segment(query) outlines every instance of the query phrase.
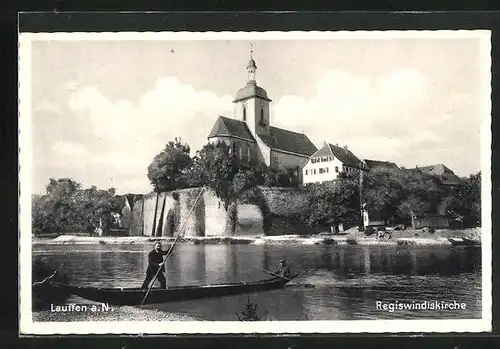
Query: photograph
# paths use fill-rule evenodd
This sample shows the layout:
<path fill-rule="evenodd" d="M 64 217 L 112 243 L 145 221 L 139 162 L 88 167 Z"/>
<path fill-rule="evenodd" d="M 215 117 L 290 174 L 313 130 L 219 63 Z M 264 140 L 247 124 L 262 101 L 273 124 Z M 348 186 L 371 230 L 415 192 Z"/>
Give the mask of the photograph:
<path fill-rule="evenodd" d="M 19 167 L 20 223 L 19 334 L 145 334 L 475 332 L 491 331 L 491 32 L 486 30 L 199 32 L 109 32 L 19 33 Z"/>

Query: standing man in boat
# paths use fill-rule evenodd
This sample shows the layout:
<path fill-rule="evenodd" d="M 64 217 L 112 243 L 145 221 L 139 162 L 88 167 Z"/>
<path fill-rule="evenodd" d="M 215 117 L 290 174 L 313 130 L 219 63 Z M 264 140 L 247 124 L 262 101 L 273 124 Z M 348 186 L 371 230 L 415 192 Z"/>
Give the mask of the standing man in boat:
<path fill-rule="evenodd" d="M 278 263 L 278 267 L 275 273 L 276 274 L 281 277 L 286 278 L 288 279 L 290 276 L 290 269 L 286 263 L 286 262 L 285 258 L 282 258 Z"/>
<path fill-rule="evenodd" d="M 141 288 L 147 289 L 151 281 L 156 275 L 161 285 L 161 288 L 166 289 L 166 279 L 164 274 L 165 270 L 163 256 L 169 252 L 162 250 L 161 242 L 157 242 L 154 244 L 154 248 L 150 253 L 149 251 L 148 260 L 149 264 L 146 273 L 146 277 L 143 283 Z"/>

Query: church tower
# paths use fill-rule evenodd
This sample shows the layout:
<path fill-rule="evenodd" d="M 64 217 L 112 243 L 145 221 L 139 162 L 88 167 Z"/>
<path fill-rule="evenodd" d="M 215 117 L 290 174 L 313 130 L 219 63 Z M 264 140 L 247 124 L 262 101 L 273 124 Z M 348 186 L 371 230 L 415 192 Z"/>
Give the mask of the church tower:
<path fill-rule="evenodd" d="M 255 61 L 253 58 L 253 49 L 250 50 L 250 59 L 247 65 L 248 79 L 246 85 L 238 91 L 236 97 L 233 102 L 235 106 L 235 115 L 237 120 L 245 121 L 252 135 L 261 135 L 265 136 L 269 135 L 270 119 L 269 104 L 272 100 L 268 98 L 266 90 L 256 84 L 256 76 L 257 66 Z"/>

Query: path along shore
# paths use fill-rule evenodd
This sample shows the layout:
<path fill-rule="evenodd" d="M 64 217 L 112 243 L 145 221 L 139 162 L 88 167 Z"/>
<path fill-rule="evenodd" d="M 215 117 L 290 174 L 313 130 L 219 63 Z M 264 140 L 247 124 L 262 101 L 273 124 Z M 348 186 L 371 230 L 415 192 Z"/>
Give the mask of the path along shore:
<path fill-rule="evenodd" d="M 444 245 L 452 245 L 448 238 L 456 238 L 467 237 L 477 239 L 481 239 L 481 228 L 473 228 L 469 229 L 440 229 L 432 233 L 427 231 L 409 229 L 391 232 L 391 239 L 377 239 L 376 234 L 366 237 L 363 232 L 359 232 L 355 228 L 337 235 L 327 234 L 321 234 L 308 236 L 292 235 L 268 236 L 242 236 L 224 237 L 220 236 L 190 237 L 179 238 L 177 243 L 200 244 L 235 244 L 276 245 L 280 244 L 315 245 Z M 157 240 L 167 243 L 171 242 L 175 239 L 171 237 L 131 236 L 124 237 L 61 235 L 55 238 L 33 238 L 33 245 L 67 245 L 100 244 L 147 244 Z"/>

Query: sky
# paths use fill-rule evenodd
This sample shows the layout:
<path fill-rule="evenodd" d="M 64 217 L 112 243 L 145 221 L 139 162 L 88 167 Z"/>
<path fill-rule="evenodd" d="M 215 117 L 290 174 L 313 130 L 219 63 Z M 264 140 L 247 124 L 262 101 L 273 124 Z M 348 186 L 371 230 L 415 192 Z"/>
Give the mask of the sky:
<path fill-rule="evenodd" d="M 232 117 L 234 110 L 232 101 L 238 89 L 245 85 L 247 78 L 246 66 L 250 55 L 250 40 L 130 40 L 124 41 L 38 40 L 31 43 L 31 109 L 33 169 L 32 191 L 43 194 L 50 178 L 70 177 L 87 187 L 116 188 L 118 193 L 146 193 L 153 190 L 147 178 L 147 167 L 168 142 L 177 136 L 190 145 L 193 153 L 204 145 L 218 115 Z M 265 89 L 271 99 L 271 125 L 306 134 L 318 148 L 325 142 L 347 146 L 358 158 L 391 161 L 406 167 L 443 163 L 461 177 L 480 171 L 480 132 L 482 105 L 489 100 L 481 83 L 482 56 L 478 39 L 416 38 L 377 39 L 352 39 L 252 40 L 257 70 L 256 83 Z"/>

